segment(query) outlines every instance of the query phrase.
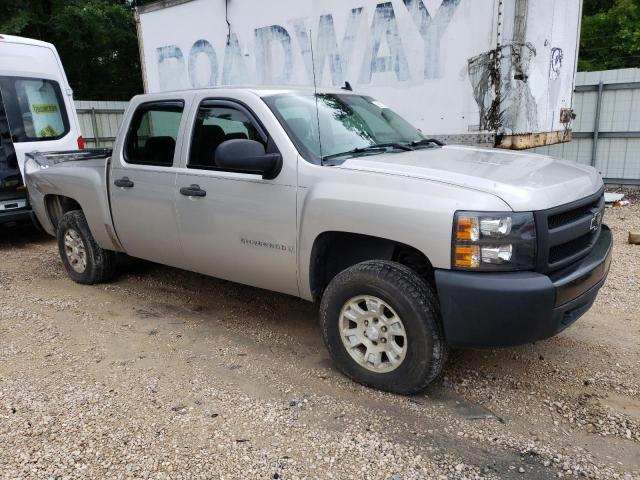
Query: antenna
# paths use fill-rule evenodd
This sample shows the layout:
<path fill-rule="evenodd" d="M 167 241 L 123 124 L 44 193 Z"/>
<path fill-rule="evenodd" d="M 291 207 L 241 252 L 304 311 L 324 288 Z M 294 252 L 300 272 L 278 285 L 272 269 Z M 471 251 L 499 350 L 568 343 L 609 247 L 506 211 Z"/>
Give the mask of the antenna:
<path fill-rule="evenodd" d="M 312 63 L 312 68 L 314 88 L 314 93 L 316 112 L 317 127 L 320 157 L 320 164 L 323 165 L 323 156 L 321 140 L 320 124 L 319 115 L 318 102 L 317 85 L 315 69 L 315 61 L 314 57 L 313 44 L 312 32 L 310 29 L 309 31 L 310 47 L 311 51 Z"/>

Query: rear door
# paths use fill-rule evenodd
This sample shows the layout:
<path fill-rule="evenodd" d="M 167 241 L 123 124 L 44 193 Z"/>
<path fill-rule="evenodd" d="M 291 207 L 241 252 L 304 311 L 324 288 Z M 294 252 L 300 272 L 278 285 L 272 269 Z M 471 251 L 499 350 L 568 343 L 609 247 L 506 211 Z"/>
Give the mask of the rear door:
<path fill-rule="evenodd" d="M 2 216 L 11 212 L 26 208 L 27 204 L 27 196 L 25 187 L 18 166 L 17 158 L 5 109 L 1 89 L 0 92 L 0 221 L 2 221 Z"/>
<path fill-rule="evenodd" d="M 128 255 L 178 267 L 183 265 L 174 207 L 176 191 L 176 170 L 175 165 L 180 154 L 180 140 L 184 121 L 185 101 L 170 99 L 139 104 L 129 120 L 128 130 L 121 146 L 115 146 L 109 184 L 113 221 L 117 235 Z"/>

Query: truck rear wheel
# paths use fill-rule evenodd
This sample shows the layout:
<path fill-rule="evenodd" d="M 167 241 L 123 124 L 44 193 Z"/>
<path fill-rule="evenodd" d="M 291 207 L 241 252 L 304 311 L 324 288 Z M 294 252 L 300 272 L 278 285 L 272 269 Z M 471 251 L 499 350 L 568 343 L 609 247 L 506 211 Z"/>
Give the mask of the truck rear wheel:
<path fill-rule="evenodd" d="M 97 245 L 91 233 L 83 212 L 79 210 L 75 210 L 66 213 L 59 222 L 57 230 L 57 237 L 59 252 L 68 274 L 75 282 L 83 284 L 94 284 L 108 281 L 114 276 L 116 264 L 115 252 L 103 249 Z"/>
<path fill-rule="evenodd" d="M 424 388 L 438 376 L 446 362 L 447 350 L 442 328 L 437 297 L 432 288 L 413 271 L 407 267 L 393 262 L 375 260 L 358 264 L 339 273 L 329 284 L 322 298 L 320 310 L 320 323 L 325 343 L 332 357 L 341 371 L 354 380 L 367 386 L 400 394 L 411 394 Z"/>

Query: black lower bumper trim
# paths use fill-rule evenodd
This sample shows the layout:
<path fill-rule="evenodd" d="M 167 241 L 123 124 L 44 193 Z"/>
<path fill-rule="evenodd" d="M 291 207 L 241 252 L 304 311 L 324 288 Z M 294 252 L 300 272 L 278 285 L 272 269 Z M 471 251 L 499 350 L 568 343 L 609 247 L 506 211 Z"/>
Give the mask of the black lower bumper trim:
<path fill-rule="evenodd" d="M 603 226 L 599 240 L 593 248 L 589 256 L 559 271 L 553 273 L 549 276 L 557 289 L 556 302 L 556 306 L 563 305 L 571 301 L 600 282 L 602 278 L 606 277 L 608 271 L 610 267 L 611 257 L 610 253 L 612 242 L 612 234 L 608 227 Z"/>
<path fill-rule="evenodd" d="M 30 208 L 25 208 L 18 210 L 12 210 L 4 211 L 0 212 L 0 224 L 11 223 L 16 222 L 27 221 L 31 219 L 31 215 L 32 211 Z"/>
<path fill-rule="evenodd" d="M 437 270 L 435 274 L 446 339 L 450 345 L 458 347 L 503 347 L 525 344 L 553 336 L 569 326 L 585 313 L 593 304 L 599 290 L 604 283 L 610 266 L 613 239 L 609 229 L 604 225 L 602 233 L 590 254 L 583 259 L 549 276 L 534 272 L 484 273 Z"/>

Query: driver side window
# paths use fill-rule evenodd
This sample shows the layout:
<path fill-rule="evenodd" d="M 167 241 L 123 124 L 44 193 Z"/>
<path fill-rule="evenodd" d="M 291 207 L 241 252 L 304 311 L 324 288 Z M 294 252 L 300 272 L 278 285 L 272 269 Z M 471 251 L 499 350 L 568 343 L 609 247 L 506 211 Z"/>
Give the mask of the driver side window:
<path fill-rule="evenodd" d="M 266 147 L 266 143 L 250 118 L 241 110 L 225 106 L 202 106 L 199 110 L 196 119 L 188 164 L 188 168 L 207 169 L 218 169 L 215 159 L 215 152 L 219 145 L 227 140 L 238 139 L 248 139 L 258 141 Z"/>

